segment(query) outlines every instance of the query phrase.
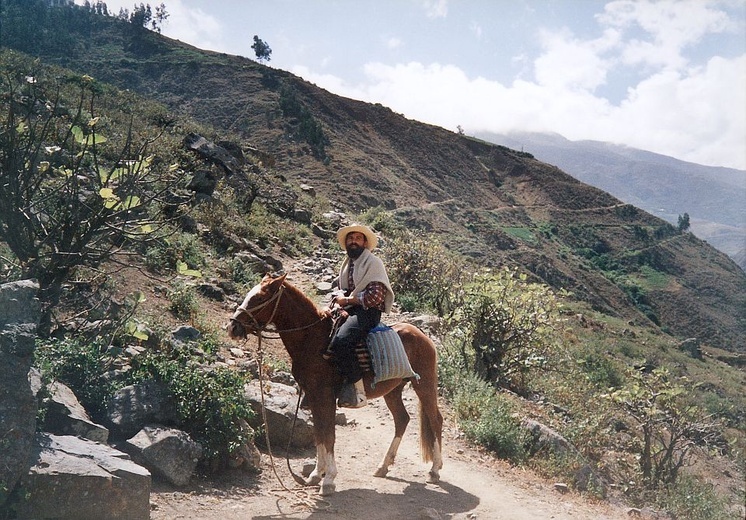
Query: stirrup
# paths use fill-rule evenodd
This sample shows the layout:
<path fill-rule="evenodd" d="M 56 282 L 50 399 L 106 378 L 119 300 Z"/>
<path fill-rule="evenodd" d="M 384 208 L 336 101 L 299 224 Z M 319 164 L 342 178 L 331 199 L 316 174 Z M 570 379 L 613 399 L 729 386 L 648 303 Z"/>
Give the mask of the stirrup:
<path fill-rule="evenodd" d="M 367 406 L 367 400 L 364 389 L 364 384 L 362 378 L 354 384 L 344 384 L 339 393 L 338 405 L 339 407 L 348 408 L 361 408 Z"/>

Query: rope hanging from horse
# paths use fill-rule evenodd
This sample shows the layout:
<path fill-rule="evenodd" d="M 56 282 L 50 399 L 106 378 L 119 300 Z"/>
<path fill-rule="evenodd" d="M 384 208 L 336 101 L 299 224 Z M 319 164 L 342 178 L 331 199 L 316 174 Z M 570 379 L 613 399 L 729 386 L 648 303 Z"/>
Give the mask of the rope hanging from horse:
<path fill-rule="evenodd" d="M 311 509 L 318 509 L 319 502 L 325 502 L 328 508 L 332 505 L 326 501 L 310 497 L 307 492 L 298 489 L 292 490 L 285 485 L 277 470 L 273 455 L 270 438 L 266 410 L 264 386 L 263 363 L 263 358 L 262 335 L 258 334 L 258 342 L 257 351 L 259 370 L 260 393 L 262 408 L 262 420 L 265 426 L 265 440 L 273 473 L 279 484 L 283 490 L 294 495 L 299 500 L 302 505 Z M 291 467 L 289 457 L 289 449 L 301 400 L 301 392 L 299 392 L 298 401 L 291 431 L 290 439 L 288 441 L 288 450 L 286 453 L 287 467 L 291 475 L 298 485 L 305 486 L 306 484 L 302 477 L 294 472 Z"/>
<path fill-rule="evenodd" d="M 269 299 L 249 309 L 243 307 L 239 307 L 231 320 L 237 322 L 243 326 L 237 318 L 241 312 L 249 316 L 253 323 L 254 331 L 252 331 L 257 337 L 257 348 L 262 416 L 262 420 L 265 427 L 265 440 L 273 473 L 281 487 L 286 491 L 298 495 L 298 490 L 292 490 L 287 487 L 278 473 L 275 463 L 270 439 L 266 409 L 264 385 L 263 362 L 264 352 L 262 344 L 262 338 L 271 339 L 264 335 L 268 325 L 272 322 L 277 311 L 284 286 L 280 286 L 279 290 Z M 308 485 L 301 476 L 294 472 L 290 464 L 289 451 L 299 411 L 302 394 L 302 389 L 298 394 L 298 400 L 286 452 L 287 467 L 291 475 L 297 484 L 304 486 Z M 276 302 L 270 317 L 265 324 L 260 324 L 253 313 L 266 307 L 273 302 Z M 313 326 L 324 319 L 323 317 L 307 326 L 275 332 L 288 332 L 308 328 Z"/>

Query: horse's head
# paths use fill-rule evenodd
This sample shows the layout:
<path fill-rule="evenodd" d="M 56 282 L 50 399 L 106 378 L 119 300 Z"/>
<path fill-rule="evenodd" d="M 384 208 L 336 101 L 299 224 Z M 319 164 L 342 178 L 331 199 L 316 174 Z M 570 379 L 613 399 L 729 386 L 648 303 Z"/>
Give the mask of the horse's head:
<path fill-rule="evenodd" d="M 285 275 L 274 278 L 268 274 L 263 277 L 262 281 L 251 289 L 240 306 L 235 311 L 226 327 L 230 339 L 244 339 L 249 334 L 258 334 L 266 328 L 269 323 L 273 320 L 282 292 Z"/>

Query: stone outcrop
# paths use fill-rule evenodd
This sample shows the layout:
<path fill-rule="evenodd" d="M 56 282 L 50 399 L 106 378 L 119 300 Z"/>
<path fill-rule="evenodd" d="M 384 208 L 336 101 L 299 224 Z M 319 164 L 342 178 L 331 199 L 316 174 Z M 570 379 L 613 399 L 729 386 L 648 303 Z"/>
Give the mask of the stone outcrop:
<path fill-rule="evenodd" d="M 149 381 L 121 389 L 108 404 L 106 426 L 95 423 L 69 387 L 59 382 L 43 383 L 41 374 L 32 366 L 40 309 L 37 299 L 38 285 L 30 280 L 0 285 L 0 440 L 0 517 L 10 511 L 14 518 L 70 520 L 102 518 L 136 520 L 149 518 L 151 473 L 175 486 L 183 486 L 189 482 L 202 456 L 202 448 L 185 433 L 172 427 L 178 423 L 175 404 L 164 385 Z M 239 449 L 228 463 L 231 468 L 254 472 L 258 470 L 261 456 L 252 442 Z M 199 331 L 191 327 L 182 327 L 172 332 L 172 344 L 185 346 L 199 337 Z M 125 358 L 140 355 L 144 348 L 127 346 Z M 38 404 L 43 399 L 45 410 L 42 423 L 37 424 Z M 275 408 L 291 408 L 294 401 L 288 391 L 286 404 L 275 403 Z M 300 423 L 298 439 L 308 438 L 302 433 L 311 429 Z M 251 433 L 251 426 L 242 421 L 242 427 Z"/>
<path fill-rule="evenodd" d="M 298 395 L 298 391 L 292 386 L 271 381 L 265 381 L 262 388 L 259 381 L 253 380 L 244 387 L 244 394 L 255 413 L 254 420 L 248 424 L 255 428 L 262 426 L 262 398 L 261 391 L 264 390 L 264 402 L 266 417 L 266 429 L 270 436 L 270 443 L 277 448 L 284 449 L 289 445 L 295 448 L 306 448 L 314 446 L 312 421 L 308 412 L 301 408 L 295 420 L 295 414 Z"/>
<path fill-rule="evenodd" d="M 0 461 L 0 509 L 6 501 L 10 492 L 28 469 L 28 459 L 32 448 L 36 424 L 37 402 L 29 380 L 37 324 L 40 317 L 40 308 L 37 298 L 38 284 L 27 280 L 0 285 L 0 440 Z"/>
<path fill-rule="evenodd" d="M 70 388 L 63 384 L 55 381 L 48 385 L 47 390 L 50 396 L 43 424 L 43 431 L 57 435 L 68 435 L 77 436 L 100 443 L 107 443 L 109 435 L 108 429 L 93 422 Z"/>
<path fill-rule="evenodd" d="M 117 391 L 109 402 L 107 408 L 107 415 L 113 439 L 126 440 L 135 435 L 147 425 L 152 424 L 170 425 L 176 420 L 175 413 L 176 406 L 169 397 L 167 390 L 163 385 L 154 381 L 147 381 L 142 383 L 125 387 Z"/>
<path fill-rule="evenodd" d="M 150 490 L 151 476 L 149 471 L 133 462 L 126 454 L 100 443 L 72 436 L 58 436 L 40 432 L 36 437 L 36 444 L 29 459 L 30 471 L 20 479 L 19 485 L 22 490 L 13 506 L 19 518 L 97 520 L 102 518 L 128 520 L 147 520 L 150 515 Z"/>
<path fill-rule="evenodd" d="M 147 426 L 127 441 L 123 447 L 136 461 L 148 467 L 169 482 L 177 486 L 184 486 L 189 482 L 202 454 L 202 449 L 200 445 L 192 440 L 185 432 L 176 429 L 154 426 Z"/>

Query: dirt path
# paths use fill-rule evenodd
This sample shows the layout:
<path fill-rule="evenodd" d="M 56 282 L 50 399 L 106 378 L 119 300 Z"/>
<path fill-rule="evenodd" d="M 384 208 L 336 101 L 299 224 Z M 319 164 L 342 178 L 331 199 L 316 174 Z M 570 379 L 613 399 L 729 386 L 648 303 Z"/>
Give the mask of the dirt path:
<path fill-rule="evenodd" d="M 417 404 L 414 393 L 409 386 L 405 392 L 405 401 L 412 417 L 409 428 L 401 445 L 397 459 L 386 478 L 375 478 L 372 474 L 390 442 L 394 427 L 383 399 L 372 401 L 365 409 L 344 410 L 348 424 L 337 428 L 336 456 L 339 471 L 336 481 L 337 493 L 323 499 L 316 494 L 316 489 L 298 487 L 289 474 L 283 452 L 275 454 L 275 466 L 282 481 L 291 491 L 283 490 L 271 468 L 268 455 L 263 454 L 263 473 L 257 476 L 234 475 L 219 482 L 202 483 L 185 490 L 156 488 L 151 495 L 152 520 L 191 519 L 215 520 L 262 519 L 351 519 L 379 520 L 433 518 L 448 519 L 528 520 L 545 519 L 568 520 L 608 520 L 627 519 L 626 508 L 594 503 L 574 493 L 560 494 L 550 482 L 542 481 L 532 474 L 506 465 L 469 447 L 460 439 L 455 428 L 447 426 L 444 432 L 444 466 L 439 484 L 425 484 L 429 466 L 421 462 L 419 452 Z M 299 474 L 303 464 L 314 456 L 310 452 L 308 457 L 291 458 L 292 469 Z"/>

